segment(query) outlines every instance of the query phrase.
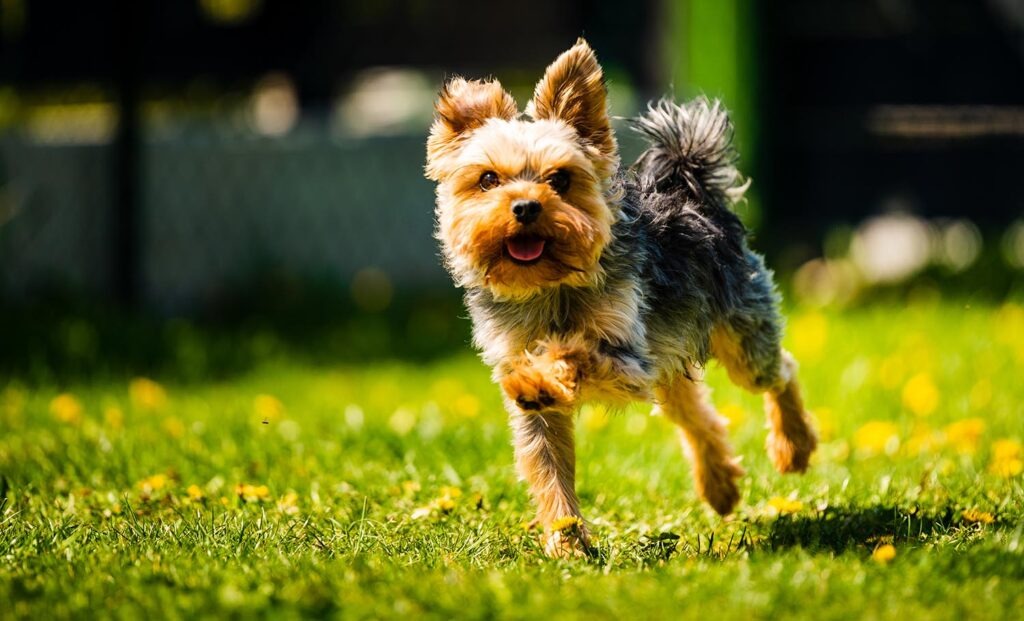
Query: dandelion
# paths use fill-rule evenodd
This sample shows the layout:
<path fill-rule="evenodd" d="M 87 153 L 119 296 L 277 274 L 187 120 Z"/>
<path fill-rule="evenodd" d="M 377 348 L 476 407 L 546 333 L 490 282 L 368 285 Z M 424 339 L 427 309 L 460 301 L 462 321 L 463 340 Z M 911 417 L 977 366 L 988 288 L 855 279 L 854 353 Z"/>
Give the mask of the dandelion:
<path fill-rule="evenodd" d="M 792 346 L 794 352 L 800 359 L 809 360 L 817 360 L 824 351 L 828 338 L 828 322 L 822 314 L 813 312 L 798 317 L 793 321 L 790 333 L 793 339 Z"/>
<path fill-rule="evenodd" d="M 205 499 L 205 495 L 202 489 L 198 485 L 192 484 L 186 490 L 187 495 L 190 500 L 195 502 L 201 501 Z"/>
<path fill-rule="evenodd" d="M 415 520 L 424 518 L 434 514 L 447 514 L 453 511 L 456 506 L 456 499 L 462 496 L 462 492 L 459 488 L 450 486 L 444 486 L 439 491 L 439 496 L 433 500 L 427 505 L 416 509 L 410 514 L 411 518 Z"/>
<path fill-rule="evenodd" d="M 147 410 L 156 410 L 162 408 L 166 403 L 167 399 L 166 392 L 162 386 L 153 380 L 143 377 L 138 377 L 131 381 L 129 387 L 129 393 L 133 406 L 138 409 Z"/>
<path fill-rule="evenodd" d="M 293 515 L 299 513 L 298 502 L 298 494 L 294 492 L 288 492 L 279 499 L 277 503 L 277 509 L 282 513 L 289 515 Z"/>
<path fill-rule="evenodd" d="M 564 516 L 553 521 L 549 527 L 551 531 L 564 532 L 572 532 L 582 528 L 583 524 L 582 519 L 576 516 Z"/>
<path fill-rule="evenodd" d="M 417 418 L 416 414 L 412 409 L 404 407 L 399 407 L 388 420 L 388 426 L 397 434 L 401 436 L 407 435 L 415 426 L 417 422 Z"/>
<path fill-rule="evenodd" d="M 948 443 L 958 452 L 962 454 L 971 454 L 975 453 L 981 436 L 984 432 L 985 428 L 985 421 L 979 418 L 969 418 L 952 423 L 945 428 L 945 433 Z"/>
<path fill-rule="evenodd" d="M 976 508 L 963 510 L 962 515 L 964 521 L 971 523 L 992 524 L 995 520 L 994 515 L 988 512 L 983 512 Z"/>
<path fill-rule="evenodd" d="M 938 390 L 928 373 L 922 372 L 915 375 L 907 381 L 902 390 L 902 404 L 917 416 L 927 416 L 934 412 L 938 406 L 940 398 Z"/>
<path fill-rule="evenodd" d="M 169 482 L 169 478 L 164 474 L 155 474 L 144 479 L 138 482 L 137 487 L 146 495 L 150 495 L 165 488 Z"/>
<path fill-rule="evenodd" d="M 1011 439 L 1001 439 L 992 443 L 992 456 L 988 472 L 1006 478 L 1010 478 L 1021 474 L 1024 470 L 1024 459 L 1022 459 L 1022 447 L 1019 441 Z"/>
<path fill-rule="evenodd" d="M 462 492 L 459 488 L 451 486 L 444 486 L 440 488 L 439 493 L 442 497 L 450 498 L 454 499 L 462 496 Z"/>
<path fill-rule="evenodd" d="M 891 544 L 885 544 L 877 547 L 872 554 L 872 560 L 880 564 L 887 564 L 895 558 L 896 554 L 896 548 Z"/>
<path fill-rule="evenodd" d="M 185 425 L 178 417 L 169 417 L 164 419 L 161 426 L 165 433 L 169 436 L 176 439 L 182 437 L 185 432 Z"/>
<path fill-rule="evenodd" d="M 462 417 L 467 418 L 474 418 L 478 416 L 480 409 L 480 404 L 479 400 L 475 395 L 468 393 L 463 393 L 454 400 L 453 407 L 455 412 Z"/>
<path fill-rule="evenodd" d="M 581 410 L 581 419 L 586 429 L 590 431 L 598 431 L 606 427 L 610 419 L 607 409 L 602 404 L 587 404 Z"/>
<path fill-rule="evenodd" d="M 272 395 L 266 394 L 260 394 L 255 397 L 253 403 L 253 410 L 255 414 L 261 421 L 272 422 L 279 420 L 284 415 L 284 407 L 281 401 Z"/>
<path fill-rule="evenodd" d="M 104 412 L 104 421 L 107 426 L 114 430 L 119 430 L 123 428 L 124 416 L 122 410 L 118 407 L 113 406 L 105 408 Z"/>
<path fill-rule="evenodd" d="M 898 448 L 900 443 L 898 426 L 888 421 L 870 421 L 857 430 L 853 437 L 853 444 L 858 451 L 867 456 L 882 454 L 894 454 Z"/>
<path fill-rule="evenodd" d="M 746 411 L 740 406 L 734 403 L 730 403 L 719 408 L 719 413 L 728 420 L 730 427 L 736 427 L 742 425 L 746 418 Z"/>
<path fill-rule="evenodd" d="M 785 515 L 797 513 L 803 509 L 803 503 L 793 498 L 787 498 L 779 496 L 775 496 L 768 500 L 767 504 L 769 511 L 772 515 Z"/>
<path fill-rule="evenodd" d="M 941 433 L 935 431 L 924 425 L 917 425 L 907 442 L 906 447 L 907 453 L 913 455 L 922 455 L 931 453 L 942 447 L 945 442 L 945 436 Z"/>
<path fill-rule="evenodd" d="M 878 378 L 880 385 L 884 388 L 891 390 L 898 387 L 904 376 L 905 364 L 902 358 L 899 354 L 893 354 L 883 359 L 880 364 L 878 372 Z"/>
<path fill-rule="evenodd" d="M 239 483 L 235 489 L 236 495 L 246 503 L 251 503 L 262 502 L 269 499 L 270 493 L 268 486 L 264 485 L 257 485 L 245 484 Z"/>
<path fill-rule="evenodd" d="M 50 404 L 50 411 L 59 421 L 70 424 L 76 425 L 81 422 L 83 414 L 83 409 L 78 399 L 73 395 L 69 393 L 62 393 L 53 399 Z"/>

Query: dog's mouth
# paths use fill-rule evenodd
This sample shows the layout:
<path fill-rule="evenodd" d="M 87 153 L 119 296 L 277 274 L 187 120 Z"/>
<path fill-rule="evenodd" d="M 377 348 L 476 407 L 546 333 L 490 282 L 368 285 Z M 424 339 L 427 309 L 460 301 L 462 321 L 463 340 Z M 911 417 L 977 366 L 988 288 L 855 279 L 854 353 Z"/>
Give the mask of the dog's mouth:
<path fill-rule="evenodd" d="M 532 235 L 516 235 L 505 240 L 505 248 L 508 255 L 513 261 L 522 264 L 531 264 L 539 261 L 544 252 L 546 244 L 546 239 Z"/>

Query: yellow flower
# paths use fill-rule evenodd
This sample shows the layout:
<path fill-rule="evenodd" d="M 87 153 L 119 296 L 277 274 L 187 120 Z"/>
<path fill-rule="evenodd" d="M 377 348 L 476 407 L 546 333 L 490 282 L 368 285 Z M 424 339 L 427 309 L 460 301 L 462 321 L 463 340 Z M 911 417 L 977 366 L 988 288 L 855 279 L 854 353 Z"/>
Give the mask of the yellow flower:
<path fill-rule="evenodd" d="M 168 417 L 163 420 L 162 425 L 163 430 L 172 438 L 181 438 L 185 432 L 185 425 L 178 417 Z"/>
<path fill-rule="evenodd" d="M 294 492 L 288 492 L 279 499 L 277 505 L 278 510 L 284 514 L 291 515 L 298 513 L 299 509 L 297 505 L 298 499 L 298 495 Z"/>
<path fill-rule="evenodd" d="M 800 360 L 817 360 L 824 351 L 828 338 L 828 322 L 822 314 L 815 312 L 811 312 L 798 317 L 791 322 L 788 332 L 792 338 L 792 350 Z"/>
<path fill-rule="evenodd" d="M 1024 470 L 1024 459 L 1022 459 L 1022 447 L 1019 441 L 1011 439 L 1001 439 L 992 443 L 992 456 L 988 472 L 1006 478 L 1010 478 L 1021 474 Z"/>
<path fill-rule="evenodd" d="M 740 426 L 746 420 L 746 412 L 742 407 L 734 403 L 731 403 L 719 408 L 719 413 L 729 421 L 729 426 L 733 428 Z"/>
<path fill-rule="evenodd" d="M 430 502 L 428 505 L 415 509 L 411 514 L 411 519 L 420 519 L 436 513 L 447 514 L 454 510 L 456 506 L 456 499 L 462 496 L 462 491 L 458 488 L 450 486 L 444 486 L 439 491 L 439 496 Z"/>
<path fill-rule="evenodd" d="M 248 503 L 262 502 L 270 498 L 270 494 L 269 488 L 265 485 L 240 484 L 236 485 L 236 494 L 243 500 Z"/>
<path fill-rule="evenodd" d="M 945 441 L 945 436 L 941 433 L 935 431 L 924 425 L 917 425 L 907 442 L 906 447 L 907 453 L 913 455 L 921 455 L 931 453 L 942 447 Z"/>
<path fill-rule="evenodd" d="M 550 530 L 563 532 L 572 531 L 582 527 L 583 522 L 579 517 L 573 516 L 564 516 L 553 521 L 550 525 Z"/>
<path fill-rule="evenodd" d="M 205 497 L 205 495 L 201 488 L 197 485 L 193 484 L 187 488 L 186 492 L 190 500 L 197 501 L 202 501 Z"/>
<path fill-rule="evenodd" d="M 104 409 L 104 421 L 111 429 L 118 430 L 123 429 L 124 416 L 122 410 L 118 407 L 112 406 Z"/>
<path fill-rule="evenodd" d="M 775 515 L 785 515 L 799 512 L 803 507 L 803 503 L 798 500 L 779 496 L 775 496 L 768 500 L 767 504 L 769 508 L 769 512 Z"/>
<path fill-rule="evenodd" d="M 140 481 L 137 485 L 144 494 L 151 494 L 166 487 L 169 481 L 168 477 L 164 474 L 155 474 Z"/>
<path fill-rule="evenodd" d="M 453 406 L 454 411 L 461 416 L 467 418 L 474 418 L 479 414 L 480 408 L 480 404 L 479 400 L 475 395 L 468 393 L 460 394 L 454 401 Z"/>
<path fill-rule="evenodd" d="M 78 399 L 69 393 L 62 393 L 53 399 L 50 404 L 50 411 L 60 421 L 66 423 L 76 425 L 82 421 L 83 409 Z"/>
<path fill-rule="evenodd" d="M 136 408 L 146 410 L 154 410 L 162 408 L 166 404 L 167 398 L 166 393 L 163 387 L 156 382 L 150 379 L 142 377 L 134 378 L 130 383 L 129 392 L 131 401 Z"/>
<path fill-rule="evenodd" d="M 969 418 L 952 423 L 945 428 L 945 433 L 949 444 L 962 454 L 972 454 L 976 451 L 981 436 L 985 429 L 985 422 L 979 418 Z"/>
<path fill-rule="evenodd" d="M 872 554 L 872 560 L 881 564 L 887 564 L 895 558 L 896 554 L 896 548 L 891 544 L 885 544 L 877 547 Z"/>
<path fill-rule="evenodd" d="M 938 405 L 940 399 L 938 390 L 928 373 L 922 372 L 915 375 L 904 385 L 902 393 L 902 403 L 909 410 L 919 416 L 926 416 L 934 412 Z"/>
<path fill-rule="evenodd" d="M 992 455 L 994 460 L 1000 460 L 1018 458 L 1022 456 L 1022 446 L 1019 441 L 1012 439 L 1001 439 L 992 442 Z"/>
<path fill-rule="evenodd" d="M 600 404 L 586 404 L 581 409 L 580 417 L 586 429 L 592 431 L 597 431 L 605 428 L 610 420 L 610 417 L 605 406 Z"/>
<path fill-rule="evenodd" d="M 898 387 L 904 376 L 905 366 L 904 362 L 899 354 L 893 354 L 883 359 L 880 364 L 878 372 L 878 379 L 881 386 L 887 389 L 894 389 Z"/>
<path fill-rule="evenodd" d="M 284 407 L 281 401 L 272 395 L 264 394 L 260 394 L 255 397 L 253 403 L 253 410 L 257 417 L 262 421 L 273 422 L 279 420 L 283 415 L 284 411 Z"/>
<path fill-rule="evenodd" d="M 455 509 L 456 503 L 452 498 L 446 496 L 435 499 L 432 505 L 432 507 L 443 513 L 448 513 Z"/>
<path fill-rule="evenodd" d="M 898 426 L 888 421 L 870 421 L 857 430 L 853 437 L 853 444 L 858 451 L 868 456 L 882 454 L 894 454 L 898 448 L 900 443 Z"/>
<path fill-rule="evenodd" d="M 962 516 L 964 520 L 970 523 L 975 523 L 990 524 L 994 522 L 995 519 L 992 513 L 980 511 L 978 508 L 973 508 L 962 511 Z"/>
<path fill-rule="evenodd" d="M 439 491 L 440 496 L 444 498 L 454 499 L 462 496 L 462 492 L 459 488 L 451 486 L 442 486 Z"/>

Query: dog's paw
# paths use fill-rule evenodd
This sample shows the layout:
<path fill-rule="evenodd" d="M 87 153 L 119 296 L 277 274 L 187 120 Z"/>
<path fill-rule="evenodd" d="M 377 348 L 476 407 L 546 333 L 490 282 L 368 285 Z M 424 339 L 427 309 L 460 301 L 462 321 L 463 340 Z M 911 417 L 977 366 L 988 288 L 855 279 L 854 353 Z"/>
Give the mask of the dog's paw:
<path fill-rule="evenodd" d="M 770 431 L 766 440 L 766 448 L 769 456 L 776 470 L 782 474 L 793 473 L 802 473 L 806 471 L 809 465 L 810 458 L 817 446 L 817 439 L 815 431 L 808 423 L 788 430 L 788 435 L 782 433 L 778 430 Z"/>
<path fill-rule="evenodd" d="M 554 359 L 545 355 L 526 357 L 501 379 L 501 386 L 506 395 L 524 412 L 555 411 L 570 411 L 575 405 L 577 390 L 576 372 L 575 365 L 565 360 Z"/>
<path fill-rule="evenodd" d="M 697 475 L 697 487 L 699 495 L 720 515 L 725 516 L 730 514 L 740 499 L 740 491 L 736 481 L 744 474 L 743 468 L 730 456 L 716 463 L 704 463 Z"/>

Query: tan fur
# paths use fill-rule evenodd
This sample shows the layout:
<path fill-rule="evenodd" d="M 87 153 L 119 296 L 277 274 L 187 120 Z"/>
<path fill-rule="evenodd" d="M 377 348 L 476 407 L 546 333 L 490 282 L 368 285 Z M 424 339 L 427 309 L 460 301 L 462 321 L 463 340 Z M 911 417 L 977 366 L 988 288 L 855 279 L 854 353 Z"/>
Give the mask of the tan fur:
<path fill-rule="evenodd" d="M 483 81 L 455 78 L 444 86 L 435 107 L 436 117 L 431 129 L 428 141 L 428 161 L 426 169 L 427 177 L 435 181 L 452 172 L 451 161 L 460 143 L 469 131 L 478 128 L 489 118 L 510 120 L 518 114 L 518 108 L 512 96 L 504 90 L 498 81 Z"/>
<path fill-rule="evenodd" d="M 817 446 L 817 438 L 808 413 L 804 409 L 796 376 L 797 365 L 792 356 L 784 350 L 780 354 L 778 369 L 757 370 L 745 354 L 742 346 L 735 334 L 724 325 L 718 325 L 711 332 L 712 353 L 724 366 L 731 380 L 736 384 L 752 392 L 764 393 L 765 407 L 769 428 L 766 446 L 769 455 L 775 467 L 780 473 L 803 472 L 808 468 L 810 456 Z"/>
<path fill-rule="evenodd" d="M 512 416 L 510 421 L 514 438 L 516 465 L 521 478 L 526 481 L 537 508 L 536 522 L 543 526 L 545 539 L 545 552 L 552 556 L 563 556 L 587 552 L 589 540 L 588 530 L 583 522 L 575 489 L 575 465 L 574 418 L 560 413 L 542 413 L 538 414 L 523 414 Z M 564 517 L 575 517 L 580 519 L 579 527 L 568 533 L 552 529 L 552 523 Z"/>
<path fill-rule="evenodd" d="M 704 499 L 721 515 L 729 515 L 741 496 L 735 480 L 745 472 L 736 462 L 728 439 L 724 420 L 707 400 L 707 391 L 704 385 L 680 375 L 656 387 L 655 392 L 657 406 L 660 412 L 679 427 L 681 436 L 693 466 L 693 474 L 697 492 Z"/>
<path fill-rule="evenodd" d="M 534 97 L 526 112 L 535 119 L 562 119 L 575 129 L 582 142 L 595 153 L 602 179 L 610 177 L 618 167 L 618 151 L 607 110 L 606 91 L 603 72 L 592 49 L 582 38 L 574 46 L 559 56 L 547 69 L 543 78 L 536 86 Z"/>
<path fill-rule="evenodd" d="M 788 352 L 783 352 L 783 383 L 781 388 L 766 392 L 764 396 L 767 416 L 770 429 L 766 442 L 768 453 L 776 469 L 781 473 L 804 473 L 809 465 L 810 457 L 817 445 L 817 437 L 807 412 L 805 411 L 796 377 L 796 362 Z"/>

